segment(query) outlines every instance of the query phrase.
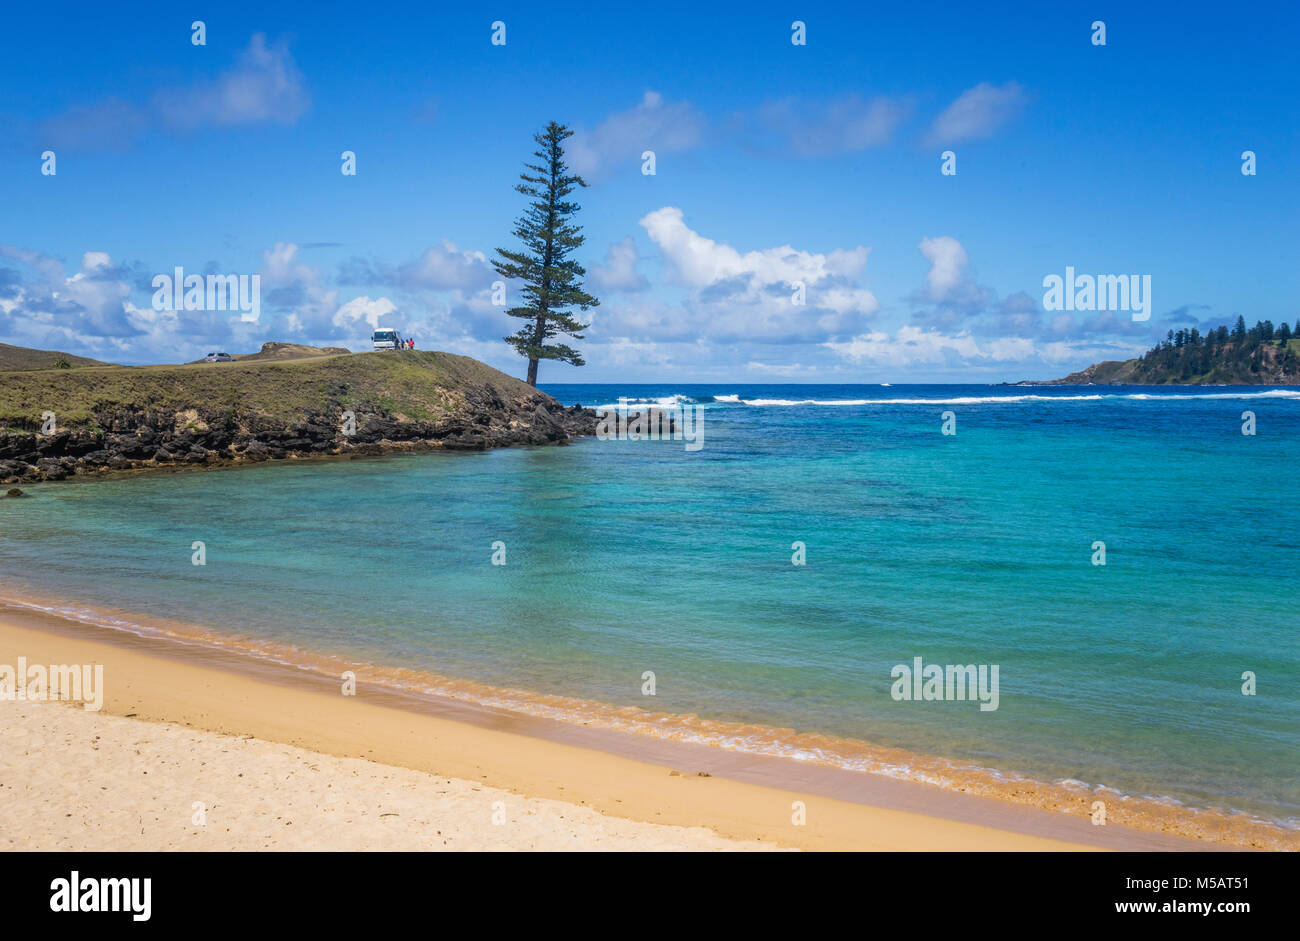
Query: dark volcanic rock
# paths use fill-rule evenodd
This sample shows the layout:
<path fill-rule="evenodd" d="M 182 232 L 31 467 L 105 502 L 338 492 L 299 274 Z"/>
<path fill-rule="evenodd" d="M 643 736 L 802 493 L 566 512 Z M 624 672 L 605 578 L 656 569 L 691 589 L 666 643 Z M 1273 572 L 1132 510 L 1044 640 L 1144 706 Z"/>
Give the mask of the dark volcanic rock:
<path fill-rule="evenodd" d="M 106 449 L 101 449 L 82 456 L 81 462 L 85 465 L 92 467 L 106 466 L 116 453 Z"/>
<path fill-rule="evenodd" d="M 49 436 L 32 432 L 31 428 L 0 429 L 0 483 L 65 479 L 74 476 L 100 475 L 131 469 L 252 462 L 326 455 L 376 455 L 396 451 L 475 451 L 508 446 L 565 444 L 573 437 L 594 435 L 598 421 L 595 411 L 576 406 L 566 408 L 538 391 L 508 397 L 490 385 L 462 388 L 464 404 L 439 417 L 415 420 L 364 402 L 349 406 L 355 416 L 355 432 L 347 435 L 340 412 L 312 412 L 288 422 L 263 415 L 208 409 L 200 402 L 184 412 L 140 408 L 119 404 L 103 407 L 85 427 L 58 430 Z"/>
<path fill-rule="evenodd" d="M 65 479 L 71 473 L 71 467 L 65 465 L 61 459 L 45 457 L 38 460 L 35 466 L 35 472 L 30 479 L 58 480 Z"/>

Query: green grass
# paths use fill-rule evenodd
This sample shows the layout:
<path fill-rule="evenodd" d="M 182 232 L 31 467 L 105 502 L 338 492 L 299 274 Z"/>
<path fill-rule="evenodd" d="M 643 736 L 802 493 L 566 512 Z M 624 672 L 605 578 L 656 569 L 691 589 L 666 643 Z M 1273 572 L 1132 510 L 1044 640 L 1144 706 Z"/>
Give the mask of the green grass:
<path fill-rule="evenodd" d="M 71 368 L 96 365 L 107 365 L 95 360 L 61 352 L 25 348 L 0 343 L 0 372 L 5 371 L 28 370 L 54 368 L 59 362 L 64 362 Z"/>
<path fill-rule="evenodd" d="M 468 357 L 432 351 L 398 351 L 324 356 L 305 359 L 130 367 L 106 366 L 0 372 L 0 427 L 32 429 L 40 425 L 42 411 L 54 411 L 60 427 L 86 427 L 116 407 L 166 412 L 195 409 L 205 416 L 261 416 L 291 425 L 313 412 L 335 415 L 344 410 L 385 412 L 400 420 L 432 420 L 469 414 L 465 394 L 489 391 L 507 401 L 540 394 L 521 381 Z"/>

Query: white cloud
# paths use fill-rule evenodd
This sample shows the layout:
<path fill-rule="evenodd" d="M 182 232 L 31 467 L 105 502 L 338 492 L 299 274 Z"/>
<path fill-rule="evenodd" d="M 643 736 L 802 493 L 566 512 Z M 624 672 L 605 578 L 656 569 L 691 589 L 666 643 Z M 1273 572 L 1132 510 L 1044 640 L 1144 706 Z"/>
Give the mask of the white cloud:
<path fill-rule="evenodd" d="M 264 33 L 254 35 L 235 65 L 219 75 L 215 80 L 185 88 L 159 92 L 154 103 L 163 118 L 170 126 L 187 129 L 210 125 L 235 125 L 270 121 L 291 124 L 308 108 L 308 97 L 301 74 L 283 41 L 268 47 Z"/>
<path fill-rule="evenodd" d="M 292 242 L 279 242 L 263 253 L 264 267 L 259 271 L 263 293 L 262 306 L 273 306 L 291 315 L 285 324 L 291 332 L 308 336 L 329 336 L 335 323 L 332 318 L 338 307 L 338 291 L 325 285 L 321 270 L 298 261 L 299 247 Z"/>
<path fill-rule="evenodd" d="M 869 249 L 861 246 L 851 250 L 836 250 L 826 254 L 795 250 L 789 245 L 742 254 L 735 248 L 700 235 L 685 225 L 683 211 L 675 207 L 665 207 L 647 214 L 639 222 L 688 286 L 701 287 L 737 277 L 752 278 L 762 284 L 789 284 L 795 281 L 811 284 L 833 276 L 852 277 L 860 274 L 866 264 Z"/>
<path fill-rule="evenodd" d="M 870 331 L 846 341 L 830 341 L 823 345 L 838 356 L 855 364 L 871 363 L 877 365 L 902 366 L 943 364 L 961 366 L 994 363 L 1038 363 L 1057 364 L 1072 361 L 1094 361 L 1101 358 L 1126 358 L 1140 353 L 1143 347 L 1118 343 L 1106 345 L 1074 343 L 1060 341 L 1042 344 L 1026 337 L 1004 337 L 979 340 L 966 331 L 951 335 L 906 324 L 892 335 L 878 331 Z"/>
<path fill-rule="evenodd" d="M 457 289 L 466 290 L 480 288 L 494 275 L 484 252 L 470 250 L 460 251 L 453 242 L 444 239 L 437 245 L 426 250 L 415 261 L 402 265 L 398 270 L 398 281 L 405 289 Z"/>
<path fill-rule="evenodd" d="M 664 155 L 688 150 L 699 142 L 704 120 L 688 102 L 666 103 L 660 94 L 648 90 L 639 104 L 629 110 L 613 114 L 591 131 L 578 130 L 565 146 L 569 166 L 580 175 L 597 178 L 612 170 L 615 165 L 622 164 L 628 168 L 640 166 L 641 154 L 646 150 L 654 151 L 658 160 Z"/>
<path fill-rule="evenodd" d="M 919 363 L 946 363 L 949 352 L 965 358 L 977 358 L 982 355 L 978 343 L 967 333 L 950 336 L 912 326 L 902 326 L 893 336 L 879 331 L 870 331 L 844 342 L 830 341 L 824 345 L 840 356 L 858 364 L 865 362 L 894 365 L 909 365 Z"/>
<path fill-rule="evenodd" d="M 65 272 L 63 263 L 58 259 L 33 250 L 25 249 L 11 245 L 0 245 L 0 256 L 8 257 L 20 262 L 38 272 L 46 283 L 55 284 L 64 277 Z"/>
<path fill-rule="evenodd" d="M 929 131 L 929 141 L 934 144 L 953 144 L 964 140 L 988 138 L 1000 127 L 1020 113 L 1027 101 L 1027 95 L 1021 86 L 1013 81 L 1000 86 L 984 82 L 965 91 L 937 116 Z"/>
<path fill-rule="evenodd" d="M 394 326 L 426 343 L 435 336 L 443 349 L 453 349 L 452 344 L 464 342 L 495 341 L 518 328 L 518 324 L 505 314 L 505 308 L 492 303 L 492 286 L 499 278 L 482 251 L 460 249 L 451 240 L 443 240 L 409 261 L 396 265 L 364 258 L 351 258 L 339 268 L 339 283 L 366 286 L 393 296 L 401 318 Z M 508 283 L 506 293 L 508 306 L 518 300 L 518 284 Z M 462 345 L 454 348 L 463 351 L 469 348 Z"/>
<path fill-rule="evenodd" d="M 619 337 L 634 341 L 677 342 L 818 342 L 859 330 L 880 305 L 874 295 L 854 280 L 865 268 L 869 250 L 865 247 L 821 253 L 795 249 L 789 245 L 745 252 L 697 233 L 685 224 L 681 209 L 666 207 L 648 214 L 639 221 L 659 251 L 672 280 L 685 289 L 685 295 L 677 304 L 649 298 L 629 304 L 607 304 L 600 307 L 591 334 L 600 343 Z M 796 303 L 797 282 L 803 285 L 803 303 Z"/>
<path fill-rule="evenodd" d="M 50 256 L 9 246 L 0 246 L 0 255 L 15 259 L 37 272 L 38 279 L 23 284 L 13 291 L 5 310 L 9 328 L 22 337 L 44 332 L 66 337 L 90 337 L 100 342 L 115 342 L 138 335 L 142 328 L 131 319 L 135 309 L 130 302 L 131 287 L 116 271 L 108 254 L 96 250 L 83 253 L 80 270 L 68 277 L 62 262 Z"/>
<path fill-rule="evenodd" d="M 98 269 L 111 267 L 111 258 L 106 252 L 88 251 L 83 254 L 82 269 L 82 273 L 91 273 Z"/>
<path fill-rule="evenodd" d="M 923 238 L 918 247 L 922 254 L 931 264 L 927 277 L 930 299 L 937 302 L 944 300 L 963 280 L 963 272 L 969 261 L 967 253 L 959 241 L 949 236 L 941 236 L 936 238 Z"/>
<path fill-rule="evenodd" d="M 637 250 L 635 242 L 630 236 L 621 241 L 612 244 L 607 254 L 604 265 L 594 265 L 589 270 L 589 279 L 595 289 L 616 292 L 633 293 L 645 290 L 649 286 L 646 278 L 637 271 Z"/>
<path fill-rule="evenodd" d="M 671 356 L 657 343 L 645 341 L 634 341 L 624 337 L 617 337 L 600 345 L 602 364 L 620 366 L 667 365 L 672 362 Z"/>
<path fill-rule="evenodd" d="M 331 320 L 335 325 L 345 328 L 353 328 L 360 322 L 366 323 L 373 329 L 382 325 L 388 326 L 389 317 L 397 311 L 397 307 L 385 296 L 373 300 L 367 296 L 359 296 L 342 305 Z"/>
<path fill-rule="evenodd" d="M 20 345 L 80 352 L 110 360 L 127 351 L 140 352 L 157 349 L 176 351 L 178 312 L 137 307 L 131 300 L 131 286 L 127 274 L 115 267 L 109 254 L 97 250 L 83 253 L 79 270 L 68 277 L 60 260 L 34 251 L 0 245 L 0 256 L 13 258 L 37 274 L 34 279 L 14 282 L 8 298 L 0 304 L 0 335 Z"/>

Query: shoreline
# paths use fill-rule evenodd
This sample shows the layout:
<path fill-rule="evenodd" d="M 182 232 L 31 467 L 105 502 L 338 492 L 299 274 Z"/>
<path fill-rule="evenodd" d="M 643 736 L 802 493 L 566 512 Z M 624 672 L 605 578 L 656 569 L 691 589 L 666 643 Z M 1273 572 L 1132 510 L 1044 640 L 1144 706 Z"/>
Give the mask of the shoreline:
<path fill-rule="evenodd" d="M 176 474 L 220 472 L 260 466 L 313 465 L 369 460 L 382 460 L 398 456 L 438 454 L 463 455 L 484 453 L 488 451 L 541 447 L 566 447 L 591 435 L 571 434 L 568 438 L 545 442 L 515 442 L 479 447 L 445 445 L 433 440 L 399 441 L 386 440 L 361 445 L 342 451 L 307 453 L 290 452 L 283 456 L 254 459 L 241 456 L 219 456 L 211 460 L 196 463 L 141 461 L 122 467 L 79 467 L 68 476 L 44 478 L 4 478 L 0 486 L 15 488 L 159 476 Z M 32 495 L 24 491 L 23 497 Z"/>
<path fill-rule="evenodd" d="M 106 664 L 106 713 L 279 742 L 341 757 L 363 757 L 389 765 L 476 780 L 532 797 L 571 800 L 576 796 L 601 812 L 640 821 L 704 827 L 731 839 L 771 841 L 807 849 L 1055 849 L 1211 850 L 1286 847 L 1288 832 L 1238 819 L 1218 820 L 1217 840 L 1190 838 L 1176 820 L 1138 830 L 1115 821 L 1131 800 L 1109 793 L 1107 826 L 1092 826 L 1086 812 L 1095 792 L 1076 794 L 1079 810 L 1071 814 L 1027 803 L 890 776 L 753 753 L 541 716 L 358 679 L 357 697 L 342 697 L 337 674 L 192 638 L 153 636 L 104 627 L 6 603 L 0 610 L 0 663 L 25 655 L 29 662 Z M 435 743 L 456 742 L 455 748 L 414 746 L 412 730 L 425 730 Z M 808 825 L 792 827 L 790 809 L 794 800 L 806 802 Z M 614 783 L 631 786 L 634 798 L 616 797 Z M 829 810 L 825 828 L 813 823 Z"/>

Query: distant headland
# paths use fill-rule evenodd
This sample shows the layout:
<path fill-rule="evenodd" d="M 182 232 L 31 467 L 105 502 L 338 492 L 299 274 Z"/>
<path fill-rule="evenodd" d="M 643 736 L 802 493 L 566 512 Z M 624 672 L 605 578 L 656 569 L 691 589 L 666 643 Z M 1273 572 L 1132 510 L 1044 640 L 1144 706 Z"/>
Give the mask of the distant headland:
<path fill-rule="evenodd" d="M 1286 322 L 1276 327 L 1267 319 L 1248 329 L 1242 316 L 1232 328 L 1222 325 L 1203 334 L 1195 328 L 1170 331 L 1167 337 L 1140 357 L 1123 361 L 1103 361 L 1060 379 L 1039 382 L 1025 381 L 1019 385 L 1126 385 L 1155 385 L 1176 384 L 1199 385 L 1300 385 L 1300 320 L 1293 329 Z"/>

